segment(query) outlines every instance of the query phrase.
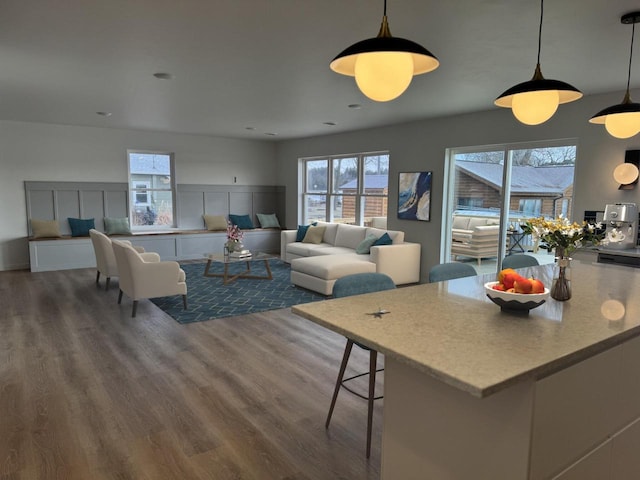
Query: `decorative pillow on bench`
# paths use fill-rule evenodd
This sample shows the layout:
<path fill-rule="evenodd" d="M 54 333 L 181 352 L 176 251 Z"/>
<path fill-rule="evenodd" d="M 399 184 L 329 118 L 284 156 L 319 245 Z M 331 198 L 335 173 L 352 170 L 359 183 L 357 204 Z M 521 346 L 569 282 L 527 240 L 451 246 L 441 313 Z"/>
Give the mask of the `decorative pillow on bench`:
<path fill-rule="evenodd" d="M 239 215 L 229 214 L 229 219 L 234 226 L 235 224 L 239 228 L 244 230 L 253 229 L 255 228 L 251 219 L 249 215 Z"/>
<path fill-rule="evenodd" d="M 104 217 L 105 235 L 112 235 L 116 234 L 127 235 L 131 234 L 130 226 L 128 217 L 118 218 L 114 218 Z"/>
<path fill-rule="evenodd" d="M 68 218 L 68 222 L 71 230 L 71 237 L 82 237 L 89 236 L 89 230 L 95 229 L 95 223 L 93 218 L 89 219 Z"/>
<path fill-rule="evenodd" d="M 258 213 L 257 215 L 259 223 L 262 228 L 281 228 L 279 222 L 275 213 L 271 214 L 264 214 Z"/>
<path fill-rule="evenodd" d="M 220 215 L 208 215 L 204 214 L 203 217 L 207 230 L 212 231 L 223 231 L 227 229 L 227 220 L 224 216 Z"/>
<path fill-rule="evenodd" d="M 31 219 L 32 234 L 33 238 L 54 238 L 61 237 L 57 220 L 43 220 Z"/>

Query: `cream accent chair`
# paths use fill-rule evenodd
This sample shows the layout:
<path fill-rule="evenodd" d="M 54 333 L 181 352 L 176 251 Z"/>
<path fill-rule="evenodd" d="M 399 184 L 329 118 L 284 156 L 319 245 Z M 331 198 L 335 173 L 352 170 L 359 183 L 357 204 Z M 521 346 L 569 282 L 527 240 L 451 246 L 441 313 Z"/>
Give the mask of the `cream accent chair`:
<path fill-rule="evenodd" d="M 96 283 L 99 283 L 99 279 L 101 274 L 106 277 L 106 282 L 105 289 L 108 291 L 111 277 L 118 277 L 118 270 L 112 246 L 112 239 L 98 230 L 92 229 L 89 232 L 95 254 L 97 270 Z M 132 246 L 138 253 L 144 253 L 145 260 L 150 261 L 160 261 L 159 255 L 155 253 L 145 253 L 144 247 Z M 125 243 L 131 246 L 131 242 L 124 240 L 119 240 Z"/>
<path fill-rule="evenodd" d="M 123 291 L 133 300 L 132 317 L 136 317 L 137 304 L 139 299 L 152 298 L 175 295 L 182 295 L 184 308 L 187 309 L 187 289 L 185 273 L 176 261 L 148 261 L 130 245 L 114 239 L 112 243 L 118 269 L 120 290 L 117 304 L 121 303 Z"/>

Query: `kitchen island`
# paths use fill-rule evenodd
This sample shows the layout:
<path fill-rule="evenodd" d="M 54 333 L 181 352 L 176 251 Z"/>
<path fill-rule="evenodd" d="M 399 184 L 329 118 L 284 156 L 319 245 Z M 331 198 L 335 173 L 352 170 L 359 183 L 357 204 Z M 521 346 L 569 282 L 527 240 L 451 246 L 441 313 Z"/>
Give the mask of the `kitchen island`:
<path fill-rule="evenodd" d="M 494 279 L 494 275 L 472 277 L 296 306 L 291 311 L 373 348 L 385 355 L 385 374 L 382 453 L 382 480 L 411 479 L 571 480 L 640 478 L 640 460 L 636 454 L 640 439 L 640 278 L 637 269 L 575 261 L 571 267 L 573 298 L 565 303 L 551 299 L 525 316 L 503 312 L 486 297 L 483 284 Z M 522 269 L 521 273 L 534 276 L 551 286 L 554 265 Z M 367 315 L 380 307 L 392 312 L 379 318 Z"/>

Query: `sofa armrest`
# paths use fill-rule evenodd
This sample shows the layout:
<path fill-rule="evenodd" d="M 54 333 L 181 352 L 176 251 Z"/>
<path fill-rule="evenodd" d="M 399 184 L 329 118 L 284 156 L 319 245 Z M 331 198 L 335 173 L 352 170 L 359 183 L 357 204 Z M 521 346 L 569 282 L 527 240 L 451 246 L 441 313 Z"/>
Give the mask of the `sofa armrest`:
<path fill-rule="evenodd" d="M 280 253 L 282 261 L 286 261 L 286 256 L 287 244 L 295 242 L 297 234 L 297 230 L 281 230 L 281 244 Z"/>
<path fill-rule="evenodd" d="M 376 271 L 390 276 L 396 285 L 419 282 L 420 278 L 420 267 L 421 245 L 417 243 L 413 243 L 405 242 L 405 243 L 380 246 L 372 246 L 370 250 L 370 258 L 376 265 Z"/>

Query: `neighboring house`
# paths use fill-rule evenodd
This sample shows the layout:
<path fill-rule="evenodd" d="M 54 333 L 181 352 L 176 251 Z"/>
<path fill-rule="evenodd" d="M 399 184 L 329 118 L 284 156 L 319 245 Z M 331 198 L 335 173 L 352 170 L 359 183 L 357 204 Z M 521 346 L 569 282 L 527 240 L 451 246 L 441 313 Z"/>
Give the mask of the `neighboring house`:
<path fill-rule="evenodd" d="M 529 217 L 540 216 L 555 217 L 560 214 L 570 216 L 573 193 L 574 165 L 563 166 L 513 166 L 511 175 L 510 217 Z M 463 161 L 456 161 L 456 210 L 499 211 L 501 205 L 502 177 L 503 166 L 498 164 Z"/>
<path fill-rule="evenodd" d="M 371 217 L 386 217 L 388 204 L 388 175 L 373 175 L 367 174 L 365 178 L 364 190 L 368 196 L 365 199 L 364 212 L 365 225 L 369 223 Z M 355 219 L 357 186 L 357 180 L 355 179 L 346 183 L 339 187 L 339 192 L 343 194 L 342 201 L 342 218 L 351 219 Z"/>

